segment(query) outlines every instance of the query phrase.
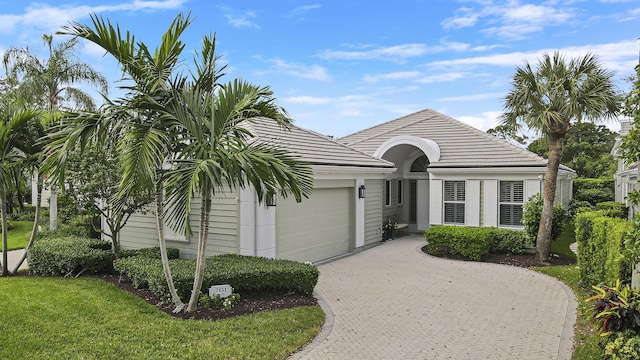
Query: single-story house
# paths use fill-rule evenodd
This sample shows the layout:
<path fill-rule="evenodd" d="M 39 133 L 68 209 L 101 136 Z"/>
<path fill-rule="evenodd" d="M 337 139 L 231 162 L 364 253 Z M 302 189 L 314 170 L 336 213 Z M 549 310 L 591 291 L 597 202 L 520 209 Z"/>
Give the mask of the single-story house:
<path fill-rule="evenodd" d="M 637 162 L 628 163 L 627 160 L 620 157 L 620 147 L 622 140 L 629 132 L 632 126 L 632 120 L 629 118 L 621 118 L 619 121 L 621 128 L 617 139 L 612 150 L 612 154 L 618 161 L 616 174 L 614 175 L 615 183 L 615 202 L 624 203 L 629 209 L 629 219 L 632 219 L 638 212 L 638 207 L 629 202 L 627 198 L 628 194 L 632 191 L 638 189 L 638 176 L 640 173 L 640 169 Z"/>
<path fill-rule="evenodd" d="M 378 243 L 382 238 L 382 222 L 389 217 L 406 226 L 408 231 L 422 232 L 435 224 L 521 228 L 522 207 L 527 198 L 541 191 L 546 160 L 528 151 L 432 110 L 424 110 L 373 127 L 336 140 L 299 127 L 292 127 L 290 132 L 284 131 L 270 121 L 258 121 L 249 125 L 251 131 L 262 140 L 279 144 L 311 164 L 314 174 L 314 191 L 310 198 L 297 203 L 291 198 L 277 198 L 273 206 L 258 203 L 255 192 L 250 189 L 230 191 L 223 188 L 214 201 L 209 233 L 208 255 L 231 253 L 315 262 L 342 255 Z M 126 249 L 157 246 L 157 234 L 153 214 L 134 214 L 121 232 L 121 248 Z M 179 248 L 183 257 L 194 258 L 198 233 L 188 237 L 166 227 L 168 246 Z M 571 198 L 574 171 L 563 166 L 559 171 L 557 201 L 567 204 Z M 192 214 L 190 218 L 196 231 L 198 214 Z"/>

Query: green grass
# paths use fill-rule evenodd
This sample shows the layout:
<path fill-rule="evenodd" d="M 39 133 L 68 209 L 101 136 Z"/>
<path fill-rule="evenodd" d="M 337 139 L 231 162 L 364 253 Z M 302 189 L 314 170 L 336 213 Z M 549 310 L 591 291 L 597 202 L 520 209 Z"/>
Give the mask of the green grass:
<path fill-rule="evenodd" d="M 14 225 L 13 229 L 9 230 L 7 234 L 8 238 L 8 250 L 13 250 L 25 248 L 28 242 L 33 225 L 33 221 L 12 221 L 13 225 Z M 0 241 L 0 250 L 2 250 L 2 244 Z"/>
<path fill-rule="evenodd" d="M 577 265 L 568 265 L 564 266 L 556 266 L 536 268 L 531 269 L 551 276 L 567 284 L 573 291 L 576 296 L 578 303 L 577 318 L 575 330 L 574 348 L 572 360 L 600 360 L 603 356 L 603 349 L 598 345 L 602 338 L 599 335 L 591 322 L 592 315 L 591 308 L 592 304 L 585 301 L 586 298 L 590 296 L 584 289 L 579 286 L 579 271 Z"/>
<path fill-rule="evenodd" d="M 575 238 L 575 226 L 573 221 L 570 221 L 565 227 L 562 233 L 557 240 L 551 242 L 551 253 L 554 253 L 567 256 L 569 257 L 576 258 L 576 254 L 570 250 L 569 246 L 576 241 Z"/>
<path fill-rule="evenodd" d="M 0 279 L 0 302 L 6 310 L 0 312 L 0 359 L 253 359 L 283 359 L 309 342 L 319 332 L 324 320 L 324 314 L 319 307 L 303 307 L 285 310 L 266 312 L 214 322 L 176 319 L 158 310 L 141 299 L 98 279 L 76 279 L 16 277 Z"/>

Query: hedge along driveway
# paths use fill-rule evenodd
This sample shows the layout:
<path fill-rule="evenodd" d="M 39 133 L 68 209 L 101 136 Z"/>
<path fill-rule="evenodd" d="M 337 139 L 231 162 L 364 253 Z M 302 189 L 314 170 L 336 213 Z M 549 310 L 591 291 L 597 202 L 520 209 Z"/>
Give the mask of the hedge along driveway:
<path fill-rule="evenodd" d="M 97 279 L 75 279 L 15 277 L 0 279 L 0 303 L 6 308 L 0 314 L 0 358 L 5 359 L 190 359 L 204 358 L 211 359 L 283 359 L 313 338 L 322 325 L 324 318 L 322 311 L 316 306 L 262 313 L 221 321 L 186 321 L 173 318 L 161 312 L 134 295 L 124 292 L 112 285 Z"/>

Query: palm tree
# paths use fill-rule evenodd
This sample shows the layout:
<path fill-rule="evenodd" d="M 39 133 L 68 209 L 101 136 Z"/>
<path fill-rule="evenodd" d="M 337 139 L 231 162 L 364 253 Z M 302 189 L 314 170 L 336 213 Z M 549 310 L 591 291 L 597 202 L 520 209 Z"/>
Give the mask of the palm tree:
<path fill-rule="evenodd" d="M 0 215 L 2 230 L 2 265 L 2 276 L 7 276 L 11 273 L 8 268 L 7 258 L 8 250 L 6 200 L 6 194 L 10 190 L 12 181 L 14 177 L 13 171 L 16 164 L 22 161 L 25 157 L 25 153 L 18 149 L 19 140 L 28 122 L 38 117 L 38 112 L 18 105 L 13 104 L 7 107 L 3 106 L 0 110 Z"/>
<path fill-rule="evenodd" d="M 61 165 L 65 160 L 65 154 L 85 139 L 95 139 L 97 145 L 110 139 L 118 139 L 119 157 L 123 177 L 120 186 L 120 192 L 117 200 L 123 203 L 137 192 L 152 188 L 155 195 L 155 213 L 163 270 L 176 311 L 182 310 L 184 306 L 176 291 L 169 264 L 164 233 L 163 206 L 163 164 L 173 151 L 169 145 L 175 143 L 171 137 L 171 125 L 158 115 L 157 109 L 161 108 L 167 97 L 170 78 L 178 66 L 184 44 L 179 38 L 191 21 L 189 17 L 178 15 L 163 35 L 161 43 L 152 54 L 143 42 L 138 42 L 133 35 L 127 32 L 122 36 L 119 28 L 97 16 L 91 15 L 93 29 L 85 24 L 73 23 L 64 27 L 59 33 L 89 40 L 101 47 L 118 61 L 128 81 L 121 87 L 126 93 L 123 97 L 107 104 L 106 116 L 95 114 L 78 114 L 76 123 L 68 130 L 69 135 L 60 142 L 56 143 L 52 149 L 57 159 L 51 160 Z"/>
<path fill-rule="evenodd" d="M 536 255 L 539 262 L 547 262 L 550 252 L 550 240 L 557 175 L 563 152 L 563 146 L 568 133 L 574 125 L 583 121 L 599 121 L 605 119 L 614 119 L 619 105 L 619 97 L 612 81 L 613 73 L 604 69 L 595 55 L 590 54 L 567 61 L 560 53 L 556 52 L 551 56 L 545 53 L 534 71 L 527 61 L 523 68 L 517 68 L 512 83 L 512 88 L 506 97 L 504 104 L 505 112 L 502 117 L 502 126 L 518 128 L 523 125 L 536 132 L 547 140 L 549 147 L 548 159 L 544 181 L 544 202 L 536 245 Z"/>
<path fill-rule="evenodd" d="M 192 291 L 187 310 L 192 313 L 197 307 L 204 273 L 212 199 L 223 186 L 235 189 L 250 186 L 255 189 L 260 202 L 269 193 L 279 191 L 282 195 L 292 194 L 298 202 L 312 192 L 312 173 L 310 167 L 298 158 L 275 146 L 256 141 L 246 125 L 259 118 L 264 121 L 273 121 L 285 128 L 291 124 L 286 112 L 275 104 L 272 92 L 266 87 L 259 87 L 237 80 L 220 87 L 211 86 L 217 83 L 196 78 L 180 87 L 176 87 L 167 108 L 167 116 L 175 116 L 184 148 L 177 156 L 167 178 L 168 203 L 175 211 L 168 216 L 180 228 L 185 227 L 189 230 L 188 216 L 191 212 L 192 201 L 197 195 L 201 198 L 196 269 Z M 202 54 L 206 54 L 215 43 L 213 39 L 205 37 Z M 215 66 L 215 61 L 211 61 L 208 66 Z"/>
<path fill-rule="evenodd" d="M 28 48 L 13 47 L 6 51 L 3 57 L 3 64 L 10 80 L 18 83 L 18 95 L 30 103 L 46 111 L 51 119 L 62 108 L 94 109 L 95 104 L 91 96 L 74 85 L 84 83 L 95 86 L 105 95 L 108 90 L 108 80 L 87 64 L 79 61 L 73 54 L 79 39 L 73 38 L 54 46 L 53 41 L 53 36 L 44 34 L 43 40 L 49 51 L 49 57 L 45 60 L 40 59 L 31 53 Z M 56 227 L 57 215 L 55 211 L 56 207 L 52 204 L 50 215 L 50 226 L 53 231 Z M 51 202 L 55 202 L 55 194 L 52 194 Z"/>

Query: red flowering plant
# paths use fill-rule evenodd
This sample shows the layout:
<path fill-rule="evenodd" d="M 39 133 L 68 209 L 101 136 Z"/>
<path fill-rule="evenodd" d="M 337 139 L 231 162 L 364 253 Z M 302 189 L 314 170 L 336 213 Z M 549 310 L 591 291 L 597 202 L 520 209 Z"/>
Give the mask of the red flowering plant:
<path fill-rule="evenodd" d="M 617 280 L 615 287 L 601 286 L 603 287 L 592 286 L 598 293 L 585 301 L 594 301 L 593 309 L 594 313 L 593 319 L 600 329 L 602 336 L 606 336 L 614 332 L 628 330 L 633 330 L 640 333 L 640 292 L 629 287 L 621 284 L 620 280 Z"/>

